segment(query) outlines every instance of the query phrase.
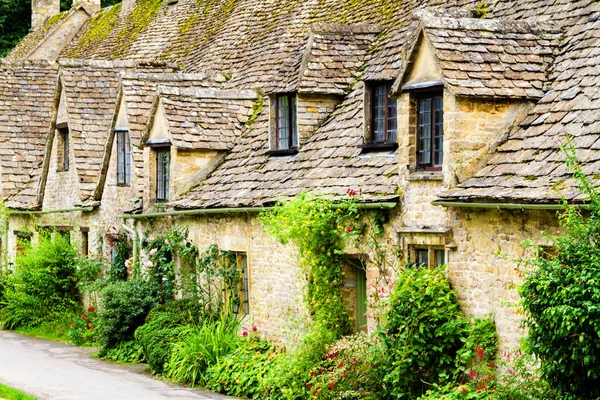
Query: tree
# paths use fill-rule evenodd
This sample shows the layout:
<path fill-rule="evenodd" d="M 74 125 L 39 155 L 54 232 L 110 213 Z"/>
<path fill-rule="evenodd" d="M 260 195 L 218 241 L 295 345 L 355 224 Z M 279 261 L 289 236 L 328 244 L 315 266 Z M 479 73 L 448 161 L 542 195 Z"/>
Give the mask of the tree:
<path fill-rule="evenodd" d="M 15 45 L 27 34 L 31 24 L 31 0 L 0 0 L 0 57 L 6 56 Z"/>
<path fill-rule="evenodd" d="M 529 267 L 519 291 L 521 296 L 529 332 L 526 343 L 530 351 L 541 360 L 543 377 L 565 398 L 594 399 L 600 397 L 600 197 L 597 190 L 583 173 L 573 147 L 565 147 L 567 164 L 580 184 L 580 188 L 587 198 L 587 206 L 584 210 L 564 200 L 565 211 L 558 217 L 563 233 L 552 238 L 556 255 L 540 255 L 527 260 Z"/>

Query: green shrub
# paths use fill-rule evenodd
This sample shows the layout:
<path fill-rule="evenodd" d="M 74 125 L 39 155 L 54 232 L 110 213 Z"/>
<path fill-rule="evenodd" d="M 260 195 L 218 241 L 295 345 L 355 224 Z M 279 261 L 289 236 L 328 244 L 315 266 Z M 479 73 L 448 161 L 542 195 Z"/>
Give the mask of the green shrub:
<path fill-rule="evenodd" d="M 16 272 L 9 277 L 8 288 L 4 294 L 6 303 L 1 316 L 3 326 L 7 329 L 15 329 L 21 326 L 37 326 L 43 322 L 53 319 L 57 314 L 76 309 L 80 296 L 77 284 L 75 261 L 77 252 L 67 239 L 57 235 L 53 240 L 41 236 L 39 244 L 28 247 L 23 255 L 16 259 Z"/>
<path fill-rule="evenodd" d="M 162 373 L 164 366 L 169 360 L 171 352 L 171 347 L 178 337 L 186 325 L 200 325 L 205 318 L 202 305 L 195 300 L 186 299 L 172 301 L 154 308 L 148 315 L 145 324 L 137 329 L 135 333 L 135 338 L 141 346 L 143 350 L 144 356 L 153 372 L 157 374 Z"/>
<path fill-rule="evenodd" d="M 562 229 L 561 236 L 551 237 L 556 252 L 556 256 L 536 256 L 527 261 L 529 267 L 519 291 L 526 314 L 526 322 L 529 328 L 527 340 L 528 350 L 534 353 L 542 362 L 542 373 L 552 387 L 556 388 L 562 395 L 572 395 L 586 399 L 600 397 L 600 205 L 600 197 L 597 191 L 583 174 L 572 149 L 567 149 L 567 163 L 577 179 L 590 204 L 589 211 L 582 211 L 565 203 L 566 211 L 558 218 Z"/>
<path fill-rule="evenodd" d="M 126 281 L 120 281 L 112 283 L 105 287 L 101 293 L 101 303 L 100 310 L 98 314 L 99 318 L 98 334 L 101 344 L 107 349 L 114 347 L 119 343 L 133 340 L 135 330 L 143 324 L 147 315 L 158 303 L 155 292 L 151 284 L 138 279 L 133 279 Z"/>
<path fill-rule="evenodd" d="M 263 378 L 273 364 L 274 350 L 271 344 L 266 341 L 254 337 L 250 337 L 243 340 L 240 345 L 230 354 L 223 357 L 215 364 L 208 368 L 205 375 L 206 387 L 211 390 L 238 397 L 249 398 L 261 398 L 260 386 Z"/>
<path fill-rule="evenodd" d="M 9 289 L 9 277 L 10 271 L 4 271 L 0 265 L 0 310 L 5 307 L 7 300 L 5 294 Z"/>
<path fill-rule="evenodd" d="M 180 340 L 173 345 L 169 362 L 165 369 L 168 377 L 180 382 L 192 385 L 205 385 L 205 372 L 211 366 L 217 364 L 218 360 L 231 352 L 238 346 L 240 339 L 238 334 L 239 320 L 234 316 L 223 315 L 218 321 L 207 321 L 198 327 L 188 327 L 180 334 Z"/>
<path fill-rule="evenodd" d="M 96 356 L 120 363 L 140 363 L 145 361 L 142 349 L 139 343 L 132 341 L 125 341 L 117 344 L 113 347 L 108 349 L 101 349 Z"/>
<path fill-rule="evenodd" d="M 98 340 L 96 327 L 97 323 L 97 314 L 94 307 L 89 307 L 87 310 L 77 314 L 73 317 L 70 328 L 67 333 L 69 340 L 74 344 L 78 346 L 91 345 L 95 344 Z"/>
<path fill-rule="evenodd" d="M 408 268 L 398 276 L 398 281 L 389 300 L 389 308 L 383 328 L 380 333 L 384 346 L 384 388 L 391 398 L 414 398 L 423 394 L 433 384 L 442 385 L 456 380 L 462 368 L 469 363 L 474 354 L 474 348 L 466 349 L 464 344 L 469 342 L 470 346 L 489 347 L 489 336 L 495 337 L 495 333 L 478 337 L 483 334 L 477 331 L 474 336 L 474 330 L 468 319 L 459 309 L 455 295 L 445 275 L 445 269 L 440 267 L 433 270 L 417 268 Z M 495 338 L 494 343 L 491 353 L 495 352 Z"/>
<path fill-rule="evenodd" d="M 307 384 L 315 367 L 322 361 L 327 351 L 327 346 L 335 341 L 337 334 L 322 326 L 315 325 L 312 329 L 305 337 L 302 344 L 297 350 L 278 356 L 262 382 L 261 397 L 276 400 L 290 400 L 307 398 L 310 393 Z"/>

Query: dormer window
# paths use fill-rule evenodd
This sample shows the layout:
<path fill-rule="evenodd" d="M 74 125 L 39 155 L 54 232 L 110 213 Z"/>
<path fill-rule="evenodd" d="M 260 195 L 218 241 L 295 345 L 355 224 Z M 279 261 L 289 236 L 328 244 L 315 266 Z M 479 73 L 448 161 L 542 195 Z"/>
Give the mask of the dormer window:
<path fill-rule="evenodd" d="M 392 85 L 392 81 L 378 81 L 365 84 L 365 103 L 364 107 L 365 111 L 365 143 L 359 146 L 364 152 L 385 150 L 386 151 L 397 149 L 397 101 L 389 96 Z"/>
<path fill-rule="evenodd" d="M 170 162 L 170 147 L 167 146 L 163 147 L 159 147 L 155 148 L 156 156 L 156 200 L 160 202 L 168 201 L 169 197 Z"/>
<path fill-rule="evenodd" d="M 119 130 L 115 129 L 117 140 L 117 184 L 120 186 L 130 186 L 131 168 L 131 153 L 129 132 L 125 129 Z"/>
<path fill-rule="evenodd" d="M 295 92 L 294 93 L 278 94 L 274 96 L 273 101 L 274 120 L 272 142 L 273 144 L 271 154 L 290 154 L 296 152 L 298 147 L 297 109 L 297 101 Z"/>
<path fill-rule="evenodd" d="M 372 109 L 371 118 L 372 116 L 371 129 L 371 143 L 388 144 L 397 143 L 397 110 L 396 99 L 390 98 L 389 94 L 391 90 L 392 82 L 377 83 L 372 85 L 372 99 L 371 103 Z"/>
<path fill-rule="evenodd" d="M 425 170 L 441 170 L 443 162 L 443 101 L 442 92 L 420 94 L 416 96 L 417 108 L 417 168 Z"/>

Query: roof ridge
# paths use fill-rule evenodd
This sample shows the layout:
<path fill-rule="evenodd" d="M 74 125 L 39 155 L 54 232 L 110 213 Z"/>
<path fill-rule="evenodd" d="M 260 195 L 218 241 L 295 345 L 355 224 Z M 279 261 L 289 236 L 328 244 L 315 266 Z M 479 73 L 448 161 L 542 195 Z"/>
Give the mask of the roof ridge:
<path fill-rule="evenodd" d="M 216 89 L 194 88 L 181 88 L 165 86 L 159 86 L 157 92 L 159 96 L 171 96 L 186 97 L 200 99 L 213 99 L 236 100 L 256 100 L 259 96 L 254 90 L 246 89 L 239 90 L 233 89 Z"/>

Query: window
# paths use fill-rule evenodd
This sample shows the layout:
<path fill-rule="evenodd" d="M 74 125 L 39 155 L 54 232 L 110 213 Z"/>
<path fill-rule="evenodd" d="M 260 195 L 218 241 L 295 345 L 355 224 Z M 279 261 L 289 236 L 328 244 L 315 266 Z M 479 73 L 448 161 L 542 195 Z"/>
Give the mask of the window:
<path fill-rule="evenodd" d="M 17 252 L 17 257 L 22 256 L 25 252 L 30 246 L 33 235 L 33 233 L 28 231 L 20 231 L 16 230 L 13 232 L 15 235 L 17 240 L 17 244 L 16 248 Z"/>
<path fill-rule="evenodd" d="M 298 145 L 297 116 L 296 118 L 296 94 L 276 94 L 274 105 L 275 109 L 275 134 L 276 150 L 290 150 L 297 149 Z"/>
<path fill-rule="evenodd" d="M 233 310 L 234 314 L 249 315 L 249 278 L 247 256 L 245 253 L 235 253 L 237 269 L 239 273 L 236 293 L 234 293 L 233 306 Z"/>
<path fill-rule="evenodd" d="M 414 266 L 429 268 L 433 268 L 442 265 L 446 263 L 446 254 L 445 250 L 441 248 L 424 247 L 422 248 L 414 248 L 413 253 L 412 262 Z"/>
<path fill-rule="evenodd" d="M 342 284 L 340 291 L 344 307 L 347 311 L 354 326 L 354 332 L 364 331 L 367 327 L 367 283 L 365 266 L 360 258 L 349 256 L 344 259 L 342 266 Z"/>
<path fill-rule="evenodd" d="M 441 94 L 435 95 L 418 96 L 417 100 L 417 166 L 419 169 L 440 170 L 443 162 L 443 99 Z"/>
<path fill-rule="evenodd" d="M 117 184 L 120 186 L 130 186 L 131 164 L 131 153 L 129 132 L 126 130 L 116 130 L 117 138 Z"/>
<path fill-rule="evenodd" d="M 156 148 L 156 169 L 157 173 L 156 178 L 156 201 L 167 201 L 169 198 L 169 188 L 170 166 L 170 147 L 164 147 L 160 148 Z"/>
<path fill-rule="evenodd" d="M 81 235 L 81 254 L 87 256 L 89 253 L 89 228 L 87 227 L 80 227 Z"/>
<path fill-rule="evenodd" d="M 69 131 L 68 127 L 66 123 L 57 124 L 58 136 L 58 146 L 57 151 L 58 161 L 58 165 L 57 167 L 58 171 L 69 171 Z"/>
<path fill-rule="evenodd" d="M 390 98 L 389 95 L 393 83 L 389 82 L 376 83 L 371 85 L 371 135 L 370 142 L 377 144 L 392 144 L 397 143 L 397 104 L 396 99 Z"/>

